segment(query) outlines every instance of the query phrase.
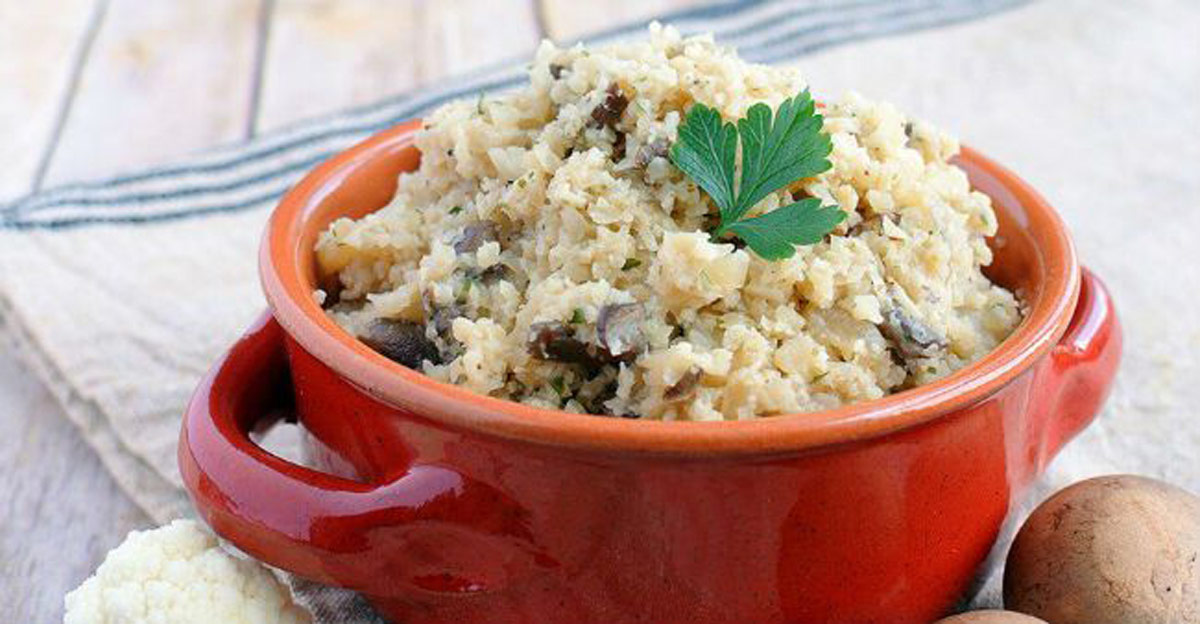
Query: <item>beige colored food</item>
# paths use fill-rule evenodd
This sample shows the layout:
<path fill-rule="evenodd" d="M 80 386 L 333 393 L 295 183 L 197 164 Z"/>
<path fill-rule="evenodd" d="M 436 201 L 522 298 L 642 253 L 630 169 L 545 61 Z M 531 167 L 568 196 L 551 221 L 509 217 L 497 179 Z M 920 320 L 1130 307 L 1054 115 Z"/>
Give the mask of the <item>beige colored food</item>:
<path fill-rule="evenodd" d="M 832 235 L 785 261 L 767 262 L 729 239 L 713 242 L 709 234 L 716 222 L 715 205 L 666 157 L 683 115 L 694 101 L 713 106 L 728 120 L 738 119 L 757 101 L 774 106 L 807 87 L 797 71 L 746 63 L 707 36 L 683 39 L 673 29 L 652 26 L 647 40 L 600 49 L 540 47 L 529 71 L 530 85 L 516 91 L 453 102 L 430 114 L 415 141 L 423 156 L 418 170 L 401 176 L 398 193 L 388 206 L 359 220 L 339 219 L 319 238 L 319 267 L 338 284 L 321 295 L 335 322 L 380 351 L 435 378 L 490 395 L 568 411 L 675 420 L 728 420 L 824 409 L 875 398 L 937 379 L 977 359 L 1003 340 L 1021 319 L 1016 298 L 980 273 L 993 258 L 985 239 L 997 229 L 989 198 L 971 189 L 964 172 L 949 162 L 959 145 L 928 124 L 910 119 L 891 106 L 851 94 L 825 107 L 825 130 L 832 138 L 831 170 L 769 195 L 750 213 L 756 215 L 808 194 L 841 207 L 848 216 Z"/>
<path fill-rule="evenodd" d="M 1019 613 L 1009 611 L 993 610 L 984 610 L 965 613 L 939 620 L 933 624 L 1048 624 L 1043 620 Z"/>
<path fill-rule="evenodd" d="M 1055 624 L 1200 624 L 1200 497 L 1167 484 L 1139 476 L 1120 475 L 1091 479 L 1066 488 L 1039 506 L 1019 531 L 1007 559 L 1004 583 L 1005 607 L 1040 617 Z"/>

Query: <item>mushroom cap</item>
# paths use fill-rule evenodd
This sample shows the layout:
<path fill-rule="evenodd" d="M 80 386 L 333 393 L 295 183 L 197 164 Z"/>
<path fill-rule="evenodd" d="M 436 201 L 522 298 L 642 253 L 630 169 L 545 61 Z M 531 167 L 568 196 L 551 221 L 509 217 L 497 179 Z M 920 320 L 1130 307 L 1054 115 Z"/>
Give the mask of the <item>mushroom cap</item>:
<path fill-rule="evenodd" d="M 933 624 L 1048 624 L 1043 620 L 1020 613 L 1010 611 L 994 610 L 982 610 L 960 614 L 939 620 Z"/>
<path fill-rule="evenodd" d="M 1200 498 L 1169 484 L 1139 476 L 1117 475 L 1089 479 L 1064 489 L 1040 505 L 1021 528 L 1008 555 L 1004 583 L 1005 606 L 1060 624 L 1200 624 Z"/>

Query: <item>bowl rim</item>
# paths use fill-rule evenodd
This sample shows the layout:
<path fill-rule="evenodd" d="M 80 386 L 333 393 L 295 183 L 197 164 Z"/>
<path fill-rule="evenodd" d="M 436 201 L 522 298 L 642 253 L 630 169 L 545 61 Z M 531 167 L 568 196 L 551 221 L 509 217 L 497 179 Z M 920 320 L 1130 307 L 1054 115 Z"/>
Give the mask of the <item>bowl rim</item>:
<path fill-rule="evenodd" d="M 480 394 L 428 377 L 381 356 L 337 326 L 320 308 L 296 258 L 309 211 L 360 166 L 382 156 L 416 148 L 412 140 L 421 120 L 415 119 L 384 130 L 339 153 L 312 170 L 283 197 L 270 217 L 259 251 L 259 274 L 272 312 L 291 339 L 347 381 L 378 400 L 440 424 L 509 439 L 571 449 L 712 457 L 793 452 L 870 439 L 912 427 L 960 410 L 995 393 L 1046 355 L 1064 334 L 1073 314 L 1081 280 L 1077 254 L 1063 221 L 1041 195 L 1012 172 L 964 145 L 959 158 L 997 180 L 1024 208 L 1030 229 L 1043 231 L 1043 236 L 1034 237 L 1046 263 L 1042 293 L 1013 334 L 984 357 L 940 380 L 891 395 L 830 410 L 780 415 L 740 421 L 667 421 L 624 419 L 538 408 Z"/>

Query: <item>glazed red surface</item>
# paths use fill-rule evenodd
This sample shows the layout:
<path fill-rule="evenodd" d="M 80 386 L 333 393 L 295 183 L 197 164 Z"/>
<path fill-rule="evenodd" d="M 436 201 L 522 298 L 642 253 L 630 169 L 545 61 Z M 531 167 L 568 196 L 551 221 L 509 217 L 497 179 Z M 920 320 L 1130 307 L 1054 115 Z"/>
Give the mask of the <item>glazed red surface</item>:
<path fill-rule="evenodd" d="M 293 295 L 312 287 L 312 267 L 297 254 L 335 214 L 370 210 L 390 197 L 396 173 L 417 164 L 402 127 L 344 155 L 300 184 L 277 214 L 264 249 L 264 278 L 279 322 L 269 315 L 240 341 L 199 388 L 185 420 L 178 457 L 185 481 L 202 516 L 218 533 L 267 562 L 319 581 L 363 591 L 386 616 L 403 623 L 672 623 L 929 622 L 947 610 L 969 585 L 1005 519 L 1012 501 L 1067 441 L 1093 418 L 1107 392 L 1119 358 L 1121 337 L 1111 301 L 1098 279 L 1079 269 L 1061 224 L 1039 197 L 1007 172 L 969 151 L 963 161 L 976 186 L 993 196 L 1001 221 L 992 278 L 1018 290 L 1032 309 L 1023 327 L 995 354 L 938 384 L 843 410 L 741 423 L 655 423 L 551 413 L 446 389 L 330 332 L 315 305 Z M 247 433 L 293 409 L 311 435 L 309 454 L 320 471 L 293 465 L 256 447 Z M 278 266 L 295 262 L 295 276 Z"/>

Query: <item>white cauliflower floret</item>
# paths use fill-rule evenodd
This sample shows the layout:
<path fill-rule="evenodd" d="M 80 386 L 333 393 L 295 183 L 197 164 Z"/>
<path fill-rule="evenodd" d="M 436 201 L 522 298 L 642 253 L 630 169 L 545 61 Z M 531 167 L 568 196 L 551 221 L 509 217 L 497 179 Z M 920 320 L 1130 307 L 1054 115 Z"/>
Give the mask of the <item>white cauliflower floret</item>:
<path fill-rule="evenodd" d="M 288 590 L 264 567 L 251 561 L 239 559 L 220 549 L 215 537 L 194 521 L 178 520 L 158 529 L 132 532 L 121 545 L 109 553 L 94 575 L 65 597 L 65 624 L 284 624 L 309 624 L 312 620 L 303 609 L 292 603 Z"/>

